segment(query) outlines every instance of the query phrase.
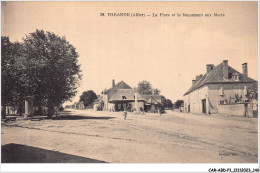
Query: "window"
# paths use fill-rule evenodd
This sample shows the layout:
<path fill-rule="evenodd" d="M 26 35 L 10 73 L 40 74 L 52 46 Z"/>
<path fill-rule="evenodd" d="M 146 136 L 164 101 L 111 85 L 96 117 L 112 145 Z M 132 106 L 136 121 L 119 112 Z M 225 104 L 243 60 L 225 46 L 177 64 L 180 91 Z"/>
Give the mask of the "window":
<path fill-rule="evenodd" d="M 122 99 L 127 99 L 126 96 L 122 96 Z"/>
<path fill-rule="evenodd" d="M 239 77 L 237 73 L 233 73 L 232 76 L 233 80 L 235 81 L 239 81 Z"/>
<path fill-rule="evenodd" d="M 231 79 L 233 75 L 233 73 L 228 73 L 228 79 Z"/>
<path fill-rule="evenodd" d="M 224 91 L 222 86 L 219 90 L 219 94 L 220 96 L 224 96 Z"/>

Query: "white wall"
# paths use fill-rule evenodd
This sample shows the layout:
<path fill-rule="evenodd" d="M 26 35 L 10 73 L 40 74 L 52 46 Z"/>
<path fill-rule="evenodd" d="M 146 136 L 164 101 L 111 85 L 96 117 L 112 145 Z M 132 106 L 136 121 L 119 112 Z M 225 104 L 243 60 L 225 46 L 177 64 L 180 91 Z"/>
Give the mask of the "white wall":
<path fill-rule="evenodd" d="M 207 113 L 219 113 L 218 109 L 219 101 L 221 100 L 225 100 L 225 99 L 229 100 L 230 96 L 234 98 L 236 93 L 243 97 L 242 100 L 243 100 L 247 99 L 244 92 L 245 86 L 248 88 L 253 86 L 253 84 L 251 83 L 229 83 L 227 84 L 210 84 L 201 88 L 198 89 L 184 96 L 184 111 L 187 112 L 188 110 L 188 106 L 190 103 L 190 112 L 193 113 L 197 113 L 201 114 L 202 112 L 202 99 L 206 99 L 207 100 L 206 105 L 207 109 Z M 222 97 L 219 93 L 219 91 L 222 86 L 224 95 Z M 234 99 L 231 100 L 234 102 Z"/>
<path fill-rule="evenodd" d="M 196 113 L 201 114 L 202 112 L 202 99 L 206 99 L 208 95 L 208 86 L 204 86 L 192 92 L 187 95 L 184 96 L 184 112 L 187 112 L 188 110 L 188 105 L 190 105 L 190 112 L 192 113 Z M 208 105 L 207 106 L 208 108 Z"/>
<path fill-rule="evenodd" d="M 220 105 L 218 106 L 219 110 L 219 113 L 225 115 L 230 115 L 242 117 L 245 117 L 245 108 L 244 104 L 234 104 L 232 105 Z M 247 109 L 247 111 L 246 116 L 251 117 L 253 117 L 253 108 L 252 104 L 248 104 Z"/>

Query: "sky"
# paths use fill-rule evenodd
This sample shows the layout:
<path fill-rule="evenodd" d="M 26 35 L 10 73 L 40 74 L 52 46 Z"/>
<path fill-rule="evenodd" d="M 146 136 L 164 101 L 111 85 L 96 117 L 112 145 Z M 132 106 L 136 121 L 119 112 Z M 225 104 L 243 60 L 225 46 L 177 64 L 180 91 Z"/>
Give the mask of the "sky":
<path fill-rule="evenodd" d="M 21 41 L 28 34 L 40 29 L 53 32 L 60 36 L 64 36 L 76 49 L 79 54 L 79 63 L 81 67 L 83 78 L 77 94 L 72 100 L 72 102 L 78 101 L 83 91 L 92 90 L 98 94 L 105 89 L 109 89 L 112 85 L 112 78 L 117 83 L 123 80 L 132 87 L 136 87 L 139 81 L 146 80 L 150 82 L 154 88 L 158 88 L 165 97 L 174 101 L 183 98 L 183 94 L 189 89 L 195 76 L 206 73 L 206 64 L 219 65 L 223 60 L 227 60 L 230 66 L 241 72 L 243 63 L 248 62 L 248 73 L 251 78 L 258 80 L 258 49 L 257 2 L 173 2 L 49 2 L 2 2 L 1 35 L 9 37 L 11 41 Z M 217 13 L 224 14 L 224 17 L 159 17 L 152 17 L 152 13 L 176 14 L 192 14 L 196 13 L 211 14 Z M 139 13 L 146 14 L 146 17 L 109 17 L 106 13 Z M 99 16 L 102 12 L 107 16 Z"/>

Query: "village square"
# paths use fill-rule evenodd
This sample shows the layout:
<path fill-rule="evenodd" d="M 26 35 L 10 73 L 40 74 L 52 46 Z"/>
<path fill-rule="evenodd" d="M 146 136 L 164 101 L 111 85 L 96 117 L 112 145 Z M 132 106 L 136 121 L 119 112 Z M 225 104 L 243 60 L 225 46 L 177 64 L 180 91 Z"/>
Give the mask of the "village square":
<path fill-rule="evenodd" d="M 258 163 L 258 61 L 257 2 L 219 2 L 213 3 L 173 2 L 155 3 L 85 2 L 2 2 L 1 65 L 1 163 L 8 163 Z M 180 13 L 195 14 L 222 13 L 222 17 L 209 18 L 192 16 L 182 18 L 150 17 L 146 14 L 171 14 L 173 10 L 180 9 Z M 231 16 L 247 16 L 236 20 Z M 126 17 L 131 14 L 147 17 Z"/>
<path fill-rule="evenodd" d="M 33 106 L 33 97 L 25 97 L 24 112 L 22 116 L 16 115 L 22 112 L 17 108 L 7 105 L 5 118 L 2 117 L 2 163 L 9 163 L 97 163 L 216 163 L 256 163 L 258 158 L 257 147 L 258 136 L 257 106 L 257 82 L 247 76 L 247 63 L 242 64 L 242 74 L 229 66 L 228 61 L 225 60 L 216 67 L 212 64 L 206 65 L 206 73 L 195 78 L 190 89 L 184 95 L 184 101 L 178 100 L 173 104 L 170 100 L 159 94 L 160 90 L 151 88 L 150 83 L 146 81 L 140 81 L 137 88 L 132 88 L 122 80 L 116 84 L 113 78 L 111 88 L 103 90 L 101 94 L 97 96 L 92 90 L 85 92 L 81 95 L 80 100 L 72 105 L 67 105 L 64 109 L 61 105 L 54 108 L 52 116 L 48 115 L 48 108 L 43 107 L 40 115 Z M 45 116 L 44 109 L 47 109 Z"/>

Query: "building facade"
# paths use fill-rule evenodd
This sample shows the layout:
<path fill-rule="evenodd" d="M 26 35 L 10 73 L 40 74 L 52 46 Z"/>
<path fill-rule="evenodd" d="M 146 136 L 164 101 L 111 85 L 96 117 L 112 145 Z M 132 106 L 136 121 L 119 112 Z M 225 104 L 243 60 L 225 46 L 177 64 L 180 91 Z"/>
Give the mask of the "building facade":
<path fill-rule="evenodd" d="M 248 103 L 252 100 L 249 94 L 249 91 L 257 87 L 257 81 L 254 80 L 248 77 L 247 63 L 242 64 L 243 73 L 241 73 L 229 66 L 227 60 L 224 60 L 222 63 L 215 67 L 213 64 L 206 65 L 206 74 L 202 75 L 196 76 L 196 79 L 192 80 L 192 86 L 184 95 L 184 112 L 188 112 L 200 114 L 202 113 L 207 114 L 215 113 L 219 113 L 220 105 L 235 105 Z"/>
<path fill-rule="evenodd" d="M 102 91 L 101 95 L 94 104 L 94 108 L 95 110 L 99 110 L 98 105 L 99 107 L 101 100 L 103 105 L 103 111 L 121 111 L 125 110 L 133 112 L 134 111 L 138 111 L 157 112 L 159 107 L 159 106 L 162 102 L 162 98 L 164 98 L 163 96 L 159 95 L 143 95 L 137 92 L 137 90 L 132 88 L 127 84 L 123 81 L 120 82 L 116 84 L 114 80 L 112 80 L 112 86 L 110 89 Z"/>

